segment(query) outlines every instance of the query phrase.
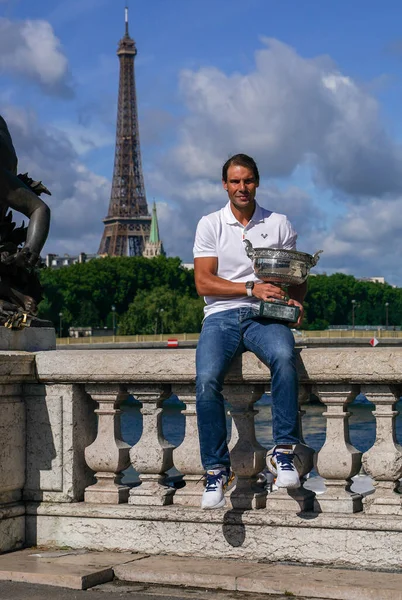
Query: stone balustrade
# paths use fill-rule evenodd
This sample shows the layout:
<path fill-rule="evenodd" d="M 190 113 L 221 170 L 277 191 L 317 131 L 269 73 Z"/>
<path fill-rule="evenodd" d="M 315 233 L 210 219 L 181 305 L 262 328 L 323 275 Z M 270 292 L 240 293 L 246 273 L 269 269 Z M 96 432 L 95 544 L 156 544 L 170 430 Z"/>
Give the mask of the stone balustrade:
<path fill-rule="evenodd" d="M 232 427 L 230 443 L 232 465 L 239 479 L 236 487 L 227 497 L 227 508 L 217 511 L 201 511 L 199 507 L 203 488 L 195 408 L 194 350 L 136 350 L 52 351 L 20 356 L 31 365 L 25 374 L 0 371 L 0 402 L 11 406 L 0 419 L 0 427 L 17 428 L 0 443 L 0 535 L 7 521 L 1 510 L 15 506 L 15 520 L 26 519 L 26 543 L 187 554 L 249 558 L 374 566 L 380 553 L 386 567 L 395 567 L 402 548 L 402 505 L 398 482 L 402 476 L 402 448 L 396 440 L 396 403 L 401 395 L 402 371 L 402 348 L 305 348 L 299 351 L 300 400 L 303 405 L 313 392 L 325 406 L 326 439 L 318 454 L 303 444 L 297 448 L 298 468 L 303 482 L 300 490 L 265 490 L 260 475 L 266 464 L 267 449 L 256 440 L 254 404 L 269 387 L 269 370 L 248 352 L 235 362 L 225 382 L 224 394 L 228 401 Z M 374 445 L 364 454 L 351 445 L 349 431 L 350 404 L 361 392 L 375 405 L 376 437 Z M 166 440 L 163 425 L 166 401 L 174 394 L 184 403 L 184 440 L 176 447 Z M 139 439 L 131 446 L 121 436 L 121 405 L 129 395 L 141 403 Z M 373 480 L 374 491 L 366 496 L 350 491 L 352 479 L 363 467 Z M 313 463 L 325 482 L 325 492 L 317 495 L 303 485 Z M 121 476 L 130 464 L 139 475 L 139 486 L 123 485 Z M 18 447 L 21 466 L 10 478 L 6 460 Z M 5 550 L 21 545 L 21 526 L 17 537 L 9 534 Z M 15 424 L 26 410 L 26 428 Z M 183 479 L 169 477 L 173 466 Z"/>

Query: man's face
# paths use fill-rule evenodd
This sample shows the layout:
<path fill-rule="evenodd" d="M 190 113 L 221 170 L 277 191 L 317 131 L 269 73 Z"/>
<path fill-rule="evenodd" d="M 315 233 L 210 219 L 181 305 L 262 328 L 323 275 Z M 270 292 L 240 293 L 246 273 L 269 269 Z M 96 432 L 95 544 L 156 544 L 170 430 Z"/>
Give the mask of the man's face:
<path fill-rule="evenodd" d="M 223 181 L 223 187 L 227 192 L 232 205 L 239 210 L 242 210 L 249 207 L 254 207 L 254 201 L 258 184 L 251 169 L 237 165 L 231 165 L 228 169 L 227 178 L 227 182 Z"/>

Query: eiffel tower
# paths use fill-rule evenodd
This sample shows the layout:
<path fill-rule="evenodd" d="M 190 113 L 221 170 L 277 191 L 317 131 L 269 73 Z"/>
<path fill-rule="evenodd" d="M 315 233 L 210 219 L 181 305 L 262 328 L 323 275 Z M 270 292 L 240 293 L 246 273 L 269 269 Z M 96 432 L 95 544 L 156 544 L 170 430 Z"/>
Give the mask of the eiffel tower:
<path fill-rule="evenodd" d="M 120 61 L 120 74 L 115 155 L 113 179 L 108 214 L 103 221 L 105 226 L 98 254 L 113 256 L 142 256 L 146 242 L 149 238 L 151 226 L 151 216 L 148 211 L 142 170 L 134 70 L 134 59 L 137 53 L 135 42 L 129 35 L 128 7 L 125 8 L 125 34 L 119 43 L 117 54 Z"/>

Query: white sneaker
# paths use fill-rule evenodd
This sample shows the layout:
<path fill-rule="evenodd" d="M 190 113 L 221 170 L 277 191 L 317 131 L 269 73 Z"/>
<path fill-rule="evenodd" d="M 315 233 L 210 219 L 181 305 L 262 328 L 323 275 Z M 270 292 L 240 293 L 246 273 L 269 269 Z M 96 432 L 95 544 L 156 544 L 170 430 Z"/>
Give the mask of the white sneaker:
<path fill-rule="evenodd" d="M 215 469 L 207 471 L 206 476 L 206 486 L 203 494 L 201 506 L 202 509 L 216 509 L 225 506 L 226 502 L 224 495 L 225 492 L 232 488 L 235 484 L 235 476 L 233 472 L 229 469 Z"/>
<path fill-rule="evenodd" d="M 294 459 L 295 457 L 293 449 L 276 446 L 267 464 L 268 469 L 276 476 L 275 485 L 279 488 L 299 488 L 301 484 L 300 483 L 299 475 L 294 464 Z"/>

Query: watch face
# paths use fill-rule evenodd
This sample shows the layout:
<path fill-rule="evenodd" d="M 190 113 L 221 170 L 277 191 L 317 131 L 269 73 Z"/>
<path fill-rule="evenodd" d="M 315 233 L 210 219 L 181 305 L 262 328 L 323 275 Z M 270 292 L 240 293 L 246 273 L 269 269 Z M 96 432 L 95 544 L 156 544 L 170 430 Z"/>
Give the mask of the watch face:
<path fill-rule="evenodd" d="M 246 282 L 246 288 L 249 289 L 253 289 L 254 285 L 254 282 L 253 281 L 250 281 Z"/>

